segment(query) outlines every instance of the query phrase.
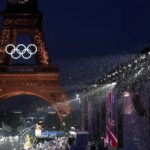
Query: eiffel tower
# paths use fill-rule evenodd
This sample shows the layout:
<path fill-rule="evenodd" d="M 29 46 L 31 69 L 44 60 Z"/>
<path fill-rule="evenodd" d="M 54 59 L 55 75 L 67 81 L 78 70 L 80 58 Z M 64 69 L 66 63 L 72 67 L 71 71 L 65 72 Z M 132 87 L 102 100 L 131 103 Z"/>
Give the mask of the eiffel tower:
<path fill-rule="evenodd" d="M 25 94 L 37 96 L 48 102 L 55 110 L 61 121 L 70 112 L 70 108 L 67 102 L 67 98 L 61 85 L 59 79 L 59 75 L 58 70 L 52 63 L 49 56 L 43 32 L 41 23 L 42 23 L 43 14 L 38 9 L 37 0 L 7 0 L 7 4 L 6 9 L 2 12 L 3 22 L 3 27 L 0 34 L 0 101 L 5 100 L 10 97 L 18 95 Z M 14 65 L 12 57 L 6 53 L 5 49 L 8 44 L 16 45 L 16 39 L 18 35 L 23 35 L 25 34 L 30 35 L 32 40 L 32 44 L 36 45 L 38 50 L 35 57 L 36 61 L 35 60 L 35 65 L 17 65 L 19 64 Z"/>

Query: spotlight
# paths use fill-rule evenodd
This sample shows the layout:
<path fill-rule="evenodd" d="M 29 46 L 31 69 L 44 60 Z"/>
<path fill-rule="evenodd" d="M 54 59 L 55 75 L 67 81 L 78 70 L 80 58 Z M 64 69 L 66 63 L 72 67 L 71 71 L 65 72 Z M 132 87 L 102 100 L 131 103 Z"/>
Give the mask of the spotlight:
<path fill-rule="evenodd" d="M 125 98 L 130 97 L 130 93 L 127 91 L 126 92 L 125 91 L 123 95 Z"/>

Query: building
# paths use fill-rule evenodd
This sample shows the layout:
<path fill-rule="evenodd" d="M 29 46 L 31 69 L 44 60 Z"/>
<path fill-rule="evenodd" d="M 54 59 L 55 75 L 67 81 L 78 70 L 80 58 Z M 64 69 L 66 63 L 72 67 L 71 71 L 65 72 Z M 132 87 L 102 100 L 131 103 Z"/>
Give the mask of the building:
<path fill-rule="evenodd" d="M 148 48 L 139 54 L 131 61 L 126 64 L 127 65 L 120 66 L 105 77 L 95 83 L 87 89 L 85 89 L 80 93 L 82 117 L 82 126 L 83 130 L 86 130 L 91 133 L 92 140 L 100 143 L 109 150 L 128 150 L 130 146 L 130 150 L 148 150 L 150 146 L 150 111 L 150 75 L 149 77 L 150 69 L 150 49 Z"/>

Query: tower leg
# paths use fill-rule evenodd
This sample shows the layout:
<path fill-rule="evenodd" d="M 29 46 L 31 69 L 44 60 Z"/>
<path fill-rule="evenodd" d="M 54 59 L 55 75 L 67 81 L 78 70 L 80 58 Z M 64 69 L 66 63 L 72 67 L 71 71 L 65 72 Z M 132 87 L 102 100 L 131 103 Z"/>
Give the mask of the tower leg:
<path fill-rule="evenodd" d="M 46 46 L 46 44 L 44 38 L 43 32 L 40 30 L 38 29 L 34 31 L 33 36 L 33 41 L 38 48 L 37 58 L 38 62 L 39 63 L 41 64 L 39 65 L 49 65 L 49 61 L 50 63 L 48 53 Z"/>
<path fill-rule="evenodd" d="M 1 35 L 0 48 L 0 65 L 10 65 L 11 61 L 11 57 L 7 55 L 6 56 L 5 49 L 5 48 L 7 45 L 12 43 L 12 35 L 13 31 L 10 29 L 4 29 L 1 31 Z"/>

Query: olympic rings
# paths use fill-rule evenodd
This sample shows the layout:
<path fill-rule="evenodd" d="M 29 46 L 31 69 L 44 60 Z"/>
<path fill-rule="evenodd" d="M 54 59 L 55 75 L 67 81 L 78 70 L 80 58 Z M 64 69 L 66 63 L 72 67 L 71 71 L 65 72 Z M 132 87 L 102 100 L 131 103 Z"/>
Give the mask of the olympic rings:
<path fill-rule="evenodd" d="M 19 44 L 16 48 L 15 45 L 11 44 L 8 44 L 5 49 L 5 52 L 9 55 L 10 55 L 12 59 L 18 59 L 22 57 L 23 59 L 27 59 L 26 60 L 31 58 L 32 56 L 32 55 L 36 54 L 38 50 L 37 49 L 36 45 L 32 44 L 28 45 L 27 47 L 23 44 Z"/>

